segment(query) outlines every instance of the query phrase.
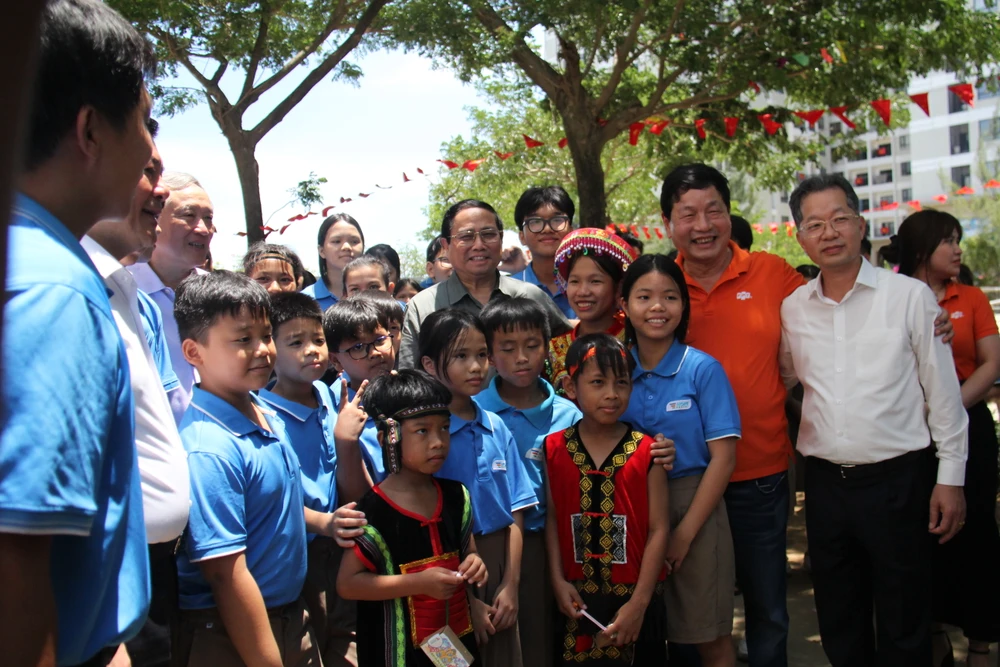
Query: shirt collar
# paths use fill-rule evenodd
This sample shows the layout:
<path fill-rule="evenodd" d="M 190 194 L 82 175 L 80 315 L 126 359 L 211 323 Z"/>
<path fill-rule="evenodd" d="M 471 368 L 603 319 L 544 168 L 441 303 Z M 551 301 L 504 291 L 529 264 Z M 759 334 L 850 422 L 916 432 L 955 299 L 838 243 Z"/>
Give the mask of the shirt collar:
<path fill-rule="evenodd" d="M 165 291 L 169 294 L 172 294 L 172 290 L 166 286 L 148 263 L 144 262 L 132 265 L 129 269 L 139 288 L 140 289 L 150 295 L 160 291 Z"/>
<path fill-rule="evenodd" d="M 98 242 L 88 235 L 85 235 L 80 242 L 81 245 L 90 257 L 102 278 L 106 280 L 115 274 L 125 269 L 119 261 Z"/>
<path fill-rule="evenodd" d="M 318 411 L 331 410 L 325 399 L 324 393 L 317 388 L 314 383 L 313 392 L 317 399 L 319 407 L 315 409 L 309 407 L 295 401 L 290 400 L 275 393 L 268 388 L 260 390 L 258 397 L 276 410 L 280 411 L 289 415 L 301 422 L 305 422 L 309 419 Z"/>
<path fill-rule="evenodd" d="M 862 257 L 861 260 L 861 265 L 853 287 L 847 293 L 841 303 L 860 285 L 874 289 L 877 287 L 878 275 L 878 270 Z M 810 281 L 807 285 L 810 298 L 814 298 L 826 299 L 822 287 L 822 275 L 820 275 Z"/>
<path fill-rule="evenodd" d="M 631 353 L 636 363 L 632 376 L 634 380 L 647 373 L 653 373 L 662 377 L 671 377 L 677 374 L 680 370 L 688 354 L 689 346 L 674 340 L 667 352 L 654 369 L 650 370 L 643 369 L 639 361 L 638 347 L 633 346 Z"/>
<path fill-rule="evenodd" d="M 442 285 L 446 287 L 449 304 L 453 306 L 460 302 L 465 297 L 472 298 L 468 290 L 458 277 L 458 273 L 453 271 L 452 275 Z M 500 282 L 501 276 L 498 270 L 496 271 L 496 281 L 493 290 L 495 293 L 500 287 Z"/>
<path fill-rule="evenodd" d="M 473 429 L 477 426 L 485 432 L 493 433 L 493 426 L 491 421 L 482 408 L 473 400 L 473 405 L 476 411 L 476 414 L 472 421 L 467 421 L 453 414 L 450 419 L 450 434 L 454 434 L 469 424 Z"/>
<path fill-rule="evenodd" d="M 519 412 L 537 429 L 545 428 L 550 423 L 555 395 L 552 385 L 542 378 L 538 378 L 539 385 L 545 393 L 545 397 L 541 403 L 534 407 L 525 409 L 517 408 L 506 403 L 499 395 L 497 388 L 499 376 L 495 376 L 486 389 L 476 396 L 476 402 L 485 410 L 500 414 L 508 410 L 515 410 Z"/>
<path fill-rule="evenodd" d="M 939 303 L 943 303 L 952 299 L 958 298 L 960 289 L 959 285 L 955 280 L 947 282 L 944 296 Z"/>
<path fill-rule="evenodd" d="M 48 232 L 62 245 L 68 249 L 87 266 L 96 268 L 79 241 L 68 229 L 65 225 L 39 203 L 30 197 L 22 193 L 16 193 L 11 213 L 13 217 L 21 217 L 31 221 Z"/>
<path fill-rule="evenodd" d="M 316 300 L 323 299 L 328 299 L 332 298 L 335 302 L 339 300 L 336 296 L 332 294 L 326 284 L 324 279 L 320 278 L 315 284 L 313 288 Z"/>
<path fill-rule="evenodd" d="M 272 431 L 267 431 L 259 427 L 226 401 L 196 386 L 194 386 L 190 407 L 199 411 L 217 423 L 235 436 L 245 436 L 251 433 L 256 432 L 274 439 L 278 437 L 269 421 Z M 255 397 L 251 395 L 251 399 L 267 417 L 275 417 L 275 413 Z"/>
<path fill-rule="evenodd" d="M 732 254 L 730 261 L 726 268 L 721 275 L 717 284 L 721 284 L 742 274 L 749 270 L 751 257 L 749 252 L 739 247 L 734 241 L 730 240 L 728 246 Z M 692 285 L 700 287 L 697 282 L 689 275 L 684 267 L 686 256 L 679 250 L 675 261 L 681 267 L 688 285 Z"/>

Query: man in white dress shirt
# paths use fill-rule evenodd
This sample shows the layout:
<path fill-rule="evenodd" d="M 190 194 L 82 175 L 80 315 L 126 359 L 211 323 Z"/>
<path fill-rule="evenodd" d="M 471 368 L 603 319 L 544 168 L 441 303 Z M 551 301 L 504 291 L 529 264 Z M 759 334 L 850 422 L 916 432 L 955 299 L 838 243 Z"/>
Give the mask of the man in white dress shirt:
<path fill-rule="evenodd" d="M 215 232 L 213 205 L 207 193 L 193 176 L 178 172 L 167 172 L 162 179 L 170 194 L 159 217 L 159 235 L 148 263 L 138 263 L 129 267 L 140 289 L 149 294 L 161 310 L 172 364 L 180 383 L 180 391 L 170 393 L 171 404 L 176 423 L 182 418 L 192 395 L 195 378 L 194 368 L 184 359 L 173 311 L 175 290 L 182 280 L 193 273 L 201 271 L 210 250 L 210 244 Z"/>
<path fill-rule="evenodd" d="M 860 256 L 865 226 L 853 188 L 841 175 L 821 175 L 802 181 L 789 200 L 800 244 L 820 270 L 820 275 L 782 302 L 782 374 L 788 387 L 799 379 L 805 390 L 797 447 L 806 458 L 807 530 L 822 644 L 833 667 L 931 667 L 931 540 L 948 541 L 962 527 L 965 511 L 963 490 L 967 443 L 967 421 L 949 347 L 933 334 L 939 306 L 924 283 L 873 266 Z"/>

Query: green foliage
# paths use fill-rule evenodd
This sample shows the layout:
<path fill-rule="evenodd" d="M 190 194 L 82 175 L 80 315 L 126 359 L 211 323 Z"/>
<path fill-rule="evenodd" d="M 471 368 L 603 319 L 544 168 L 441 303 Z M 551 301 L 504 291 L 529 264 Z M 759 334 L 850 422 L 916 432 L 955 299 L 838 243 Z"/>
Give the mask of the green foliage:
<path fill-rule="evenodd" d="M 401 276 L 411 278 L 419 282 L 426 276 L 426 256 L 425 249 L 416 246 L 410 243 L 405 243 L 394 247 L 399 255 L 401 267 Z"/>
<path fill-rule="evenodd" d="M 308 210 L 313 206 L 323 203 L 323 196 L 320 191 L 320 187 L 329 181 L 324 177 L 317 177 L 314 172 L 310 172 L 309 177 L 299 182 L 294 188 L 290 188 L 288 191 L 293 197 L 293 201 L 298 203 L 304 210 Z"/>

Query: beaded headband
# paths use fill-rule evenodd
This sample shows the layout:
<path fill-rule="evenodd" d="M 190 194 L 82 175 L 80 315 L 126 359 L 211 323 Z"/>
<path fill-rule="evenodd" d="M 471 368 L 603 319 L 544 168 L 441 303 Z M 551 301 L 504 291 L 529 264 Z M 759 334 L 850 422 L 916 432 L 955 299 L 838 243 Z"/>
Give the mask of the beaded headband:
<path fill-rule="evenodd" d="M 269 253 L 265 253 L 261 255 L 256 258 L 256 262 L 260 262 L 269 259 L 279 260 L 279 261 L 290 264 L 292 263 L 289 257 L 281 254 L 271 252 Z"/>
<path fill-rule="evenodd" d="M 401 443 L 402 435 L 401 422 L 407 419 L 411 419 L 421 416 L 435 414 L 450 414 L 449 408 L 447 404 L 436 403 L 402 409 L 389 418 L 382 414 L 375 419 L 377 430 L 383 434 L 382 452 L 384 465 L 387 472 L 394 474 L 400 472 L 402 465 Z"/>
<path fill-rule="evenodd" d="M 622 238 L 603 229 L 593 228 L 584 228 L 573 231 L 564 237 L 557 250 L 554 260 L 556 279 L 560 286 L 565 289 L 568 278 L 570 260 L 579 255 L 606 255 L 611 257 L 616 263 L 621 264 L 623 272 L 628 270 L 629 264 L 639 257 L 635 250 Z"/>
<path fill-rule="evenodd" d="M 588 360 L 596 356 L 597 350 L 596 346 L 587 350 L 578 363 L 568 367 L 568 373 L 571 378 L 575 376 L 579 368 Z M 627 361 L 626 352 L 624 348 L 619 349 L 623 359 Z"/>

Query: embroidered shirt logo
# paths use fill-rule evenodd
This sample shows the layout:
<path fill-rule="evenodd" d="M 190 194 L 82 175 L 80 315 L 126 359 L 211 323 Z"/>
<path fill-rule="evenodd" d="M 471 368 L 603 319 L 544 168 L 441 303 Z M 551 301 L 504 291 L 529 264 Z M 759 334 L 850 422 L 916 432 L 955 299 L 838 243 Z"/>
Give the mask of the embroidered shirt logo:
<path fill-rule="evenodd" d="M 526 452 L 525 457 L 526 459 L 536 461 L 543 461 L 545 457 L 543 452 L 541 448 L 531 448 Z"/>
<path fill-rule="evenodd" d="M 741 291 L 736 294 L 736 299 L 743 301 L 748 300 L 752 298 L 751 292 L 747 291 Z"/>
<path fill-rule="evenodd" d="M 685 400 L 680 400 L 668 402 L 666 406 L 666 411 L 669 412 L 676 411 L 687 410 L 691 409 L 692 405 L 692 401 L 689 399 L 683 399 Z"/>
<path fill-rule="evenodd" d="M 954 320 L 957 319 L 962 318 L 964 315 L 963 311 L 957 311 L 953 313 L 952 312 L 950 319 Z"/>
<path fill-rule="evenodd" d="M 507 468 L 506 461 L 503 459 L 495 459 L 492 465 L 492 471 L 499 471 L 506 472 Z"/>

